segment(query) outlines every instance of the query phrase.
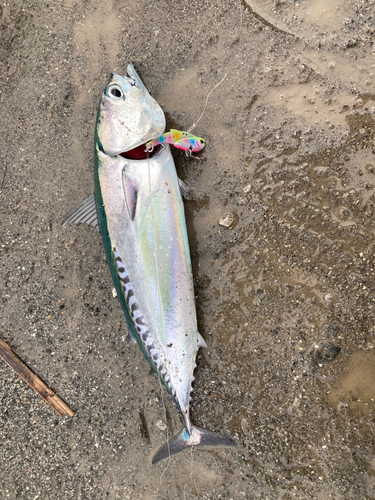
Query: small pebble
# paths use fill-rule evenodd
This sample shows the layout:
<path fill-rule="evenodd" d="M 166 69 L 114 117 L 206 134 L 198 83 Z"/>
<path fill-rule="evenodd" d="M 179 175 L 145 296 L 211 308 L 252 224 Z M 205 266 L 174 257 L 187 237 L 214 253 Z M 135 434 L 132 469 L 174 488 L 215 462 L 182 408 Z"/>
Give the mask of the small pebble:
<path fill-rule="evenodd" d="M 230 213 L 225 216 L 219 219 L 218 222 L 219 225 L 224 227 L 228 229 L 232 229 L 237 225 L 239 221 L 239 216 L 235 213 Z"/>
<path fill-rule="evenodd" d="M 167 428 L 166 424 L 161 420 L 160 420 L 155 424 L 161 431 L 165 431 Z"/>
<path fill-rule="evenodd" d="M 232 214 L 227 214 L 226 216 L 219 219 L 218 223 L 219 225 L 224 227 L 229 228 L 231 227 L 234 221 L 234 218 Z"/>

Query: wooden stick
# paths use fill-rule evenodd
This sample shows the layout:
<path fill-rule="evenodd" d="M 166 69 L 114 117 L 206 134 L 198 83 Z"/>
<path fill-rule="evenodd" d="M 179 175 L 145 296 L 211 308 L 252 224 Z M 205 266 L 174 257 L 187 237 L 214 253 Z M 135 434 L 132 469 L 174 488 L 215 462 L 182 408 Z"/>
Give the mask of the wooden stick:
<path fill-rule="evenodd" d="M 0 357 L 33 389 L 61 416 L 66 415 L 73 417 L 74 413 L 40 378 L 18 357 L 6 343 L 0 340 Z"/>

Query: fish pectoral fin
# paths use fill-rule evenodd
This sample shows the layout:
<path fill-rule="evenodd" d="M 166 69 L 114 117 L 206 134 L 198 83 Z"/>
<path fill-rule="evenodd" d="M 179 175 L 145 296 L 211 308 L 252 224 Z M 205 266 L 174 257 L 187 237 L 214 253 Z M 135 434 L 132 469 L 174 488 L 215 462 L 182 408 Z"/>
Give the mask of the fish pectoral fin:
<path fill-rule="evenodd" d="M 207 348 L 207 345 L 205 341 L 201 335 L 202 334 L 198 333 L 198 348 L 200 347 Z"/>
<path fill-rule="evenodd" d="M 190 190 L 187 184 L 179 178 L 178 177 L 178 181 L 180 189 L 181 194 L 183 198 L 189 200 L 191 199 Z"/>
<path fill-rule="evenodd" d="M 134 220 L 135 215 L 136 211 L 137 202 L 139 187 L 138 183 L 127 174 L 125 169 L 122 176 L 123 185 L 123 189 L 125 197 L 127 207 L 131 220 Z"/>
<path fill-rule="evenodd" d="M 90 225 L 100 232 L 99 222 L 96 207 L 95 198 L 93 193 L 70 212 L 66 216 L 62 223 L 63 226 L 70 224 L 86 223 Z"/>

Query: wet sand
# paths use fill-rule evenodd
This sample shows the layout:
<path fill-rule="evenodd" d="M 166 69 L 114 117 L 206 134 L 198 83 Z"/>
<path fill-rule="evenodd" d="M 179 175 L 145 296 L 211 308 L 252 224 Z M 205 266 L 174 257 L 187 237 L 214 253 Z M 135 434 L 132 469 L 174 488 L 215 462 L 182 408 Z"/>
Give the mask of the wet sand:
<path fill-rule="evenodd" d="M 0 267 L 1 285 L 0 336 L 77 412 L 73 419 L 59 417 L 0 360 L 0 491 L 3 499 L 215 499 L 375 499 L 374 419 L 375 317 L 374 307 L 375 67 L 374 29 L 375 5 L 370 2 L 248 0 L 199 2 L 95 1 L 24 2 L 17 0 L 0 6 Z M 149 90 L 167 113 L 167 126 L 188 130 L 202 113 L 208 93 L 227 74 L 223 83 L 212 92 L 205 113 L 193 132 L 207 140 L 203 161 L 190 160 L 174 150 L 176 169 L 192 190 L 192 199 L 185 204 L 193 266 L 199 328 L 209 348 L 199 351 L 191 412 L 195 425 L 232 436 L 239 444 L 238 450 L 192 450 L 151 466 L 152 453 L 183 426 L 175 406 L 159 383 L 136 345 L 128 345 L 125 320 L 113 290 L 99 235 L 89 227 L 60 227 L 65 214 L 93 191 L 93 133 L 98 100 L 112 70 L 122 74 L 132 61 Z M 230 213 L 236 222 L 231 230 L 219 225 L 217 221 Z"/>

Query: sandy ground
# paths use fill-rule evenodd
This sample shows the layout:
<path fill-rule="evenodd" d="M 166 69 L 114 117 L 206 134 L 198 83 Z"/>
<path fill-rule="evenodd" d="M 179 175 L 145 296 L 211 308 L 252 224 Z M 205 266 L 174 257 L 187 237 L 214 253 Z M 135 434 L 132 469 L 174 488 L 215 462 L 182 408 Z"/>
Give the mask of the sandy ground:
<path fill-rule="evenodd" d="M 2 362 L 0 362 L 0 490 L 2 499 L 84 500 L 166 499 L 375 499 L 374 413 L 375 409 L 374 210 L 375 166 L 375 92 L 374 1 L 356 0 L 274 0 L 106 1 L 13 1 L 0 5 L 0 336 L 77 412 L 73 419 L 58 416 Z M 193 450 L 151 466 L 153 452 L 182 426 L 176 407 L 159 384 L 136 345 L 128 345 L 125 320 L 113 291 L 99 234 L 87 226 L 60 227 L 65 214 L 93 191 L 93 130 L 98 99 L 112 70 L 123 73 L 128 62 L 133 62 L 150 91 L 167 113 L 168 125 L 187 130 L 201 114 L 208 92 L 227 74 L 221 85 L 211 95 L 205 115 L 193 131 L 208 140 L 204 161 L 188 160 L 177 150 L 174 156 L 179 175 L 189 184 L 194 198 L 186 204 L 200 330 L 209 347 L 199 353 L 191 418 L 197 425 L 231 435 L 239 444 L 238 450 Z M 218 219 L 232 213 L 236 226 L 229 230 L 218 225 Z"/>

